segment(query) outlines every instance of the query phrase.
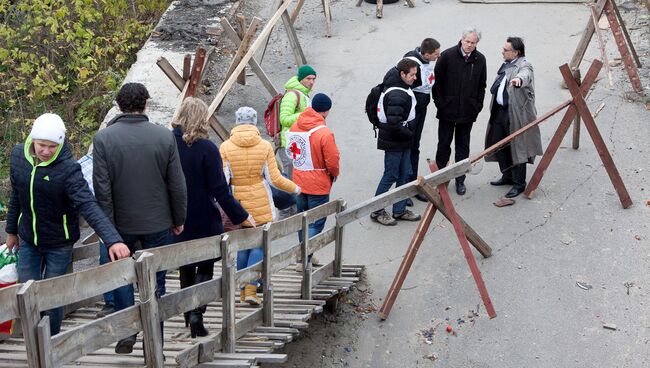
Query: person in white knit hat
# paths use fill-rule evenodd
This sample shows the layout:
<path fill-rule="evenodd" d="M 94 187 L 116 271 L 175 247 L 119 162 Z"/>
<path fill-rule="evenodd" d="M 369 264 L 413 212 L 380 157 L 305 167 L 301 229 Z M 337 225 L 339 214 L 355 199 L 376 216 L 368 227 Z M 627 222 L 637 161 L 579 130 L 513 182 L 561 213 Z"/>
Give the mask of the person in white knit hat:
<path fill-rule="evenodd" d="M 18 278 L 21 283 L 30 280 L 38 280 L 64 275 L 72 259 L 73 244 L 80 238 L 79 222 L 78 218 L 80 213 L 108 246 L 111 259 L 120 259 L 131 255 L 128 248 L 111 222 L 101 209 L 83 177 L 80 165 L 73 159 L 70 146 L 65 140 L 65 125 L 58 115 L 46 112 L 35 120 L 30 134 L 24 143 L 16 145 L 10 159 L 10 178 L 12 187 L 7 216 L 6 229 L 8 250 L 18 253 Z M 59 333 L 64 308 L 57 308 L 44 313 L 50 317 L 50 328 L 53 335 Z"/>

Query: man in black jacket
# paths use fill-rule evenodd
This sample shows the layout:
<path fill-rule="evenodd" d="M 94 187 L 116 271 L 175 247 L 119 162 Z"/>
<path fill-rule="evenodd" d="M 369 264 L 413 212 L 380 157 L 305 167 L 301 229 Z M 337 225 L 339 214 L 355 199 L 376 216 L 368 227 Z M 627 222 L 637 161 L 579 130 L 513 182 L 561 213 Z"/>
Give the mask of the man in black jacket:
<path fill-rule="evenodd" d="M 408 181 L 416 180 L 418 173 L 418 169 L 420 149 L 420 142 L 426 116 L 428 106 L 431 99 L 430 95 L 432 87 L 435 82 L 434 63 L 438 58 L 440 54 L 440 43 L 436 40 L 432 38 L 426 38 L 421 42 L 421 46 L 408 52 L 403 56 L 419 63 L 418 64 L 417 76 L 411 87 L 415 94 L 417 103 L 415 112 L 416 116 L 412 122 L 414 133 L 413 143 L 410 154 L 411 158 L 412 173 Z M 418 193 L 415 197 L 422 201 L 427 201 L 427 198 Z M 411 199 L 408 199 L 409 205 L 412 205 Z"/>
<path fill-rule="evenodd" d="M 137 83 L 127 83 L 119 90 L 116 100 L 122 113 L 110 121 L 105 129 L 99 131 L 95 136 L 93 142 L 93 181 L 96 198 L 106 214 L 114 223 L 125 242 L 133 251 L 138 240 L 144 249 L 152 248 L 170 244 L 172 240 L 170 230 L 177 236 L 182 232 L 186 217 L 187 201 L 186 186 L 174 135 L 167 128 L 150 123 L 144 112 L 149 95 L 144 85 Z M 129 285 L 114 290 L 115 310 L 119 311 L 134 304 L 133 286 Z M 114 349 L 118 353 L 132 353 L 136 335 L 120 340 Z M 162 296 L 165 292 L 165 270 L 157 273 L 157 295 Z"/>
<path fill-rule="evenodd" d="M 438 143 L 436 155 L 436 162 L 439 168 L 445 167 L 448 163 L 451 153 L 451 143 L 455 136 L 455 158 L 456 162 L 460 161 L 469 157 L 470 136 L 472 126 L 483 106 L 486 84 L 486 61 L 484 55 L 477 51 L 476 48 L 481 36 L 480 32 L 473 28 L 464 31 L 461 39 L 457 45 L 443 51 L 435 67 L 436 82 L 432 89 L 432 97 L 437 108 L 437 116 L 439 120 L 438 137 Z M 465 175 L 456 178 L 456 193 L 463 196 L 466 192 Z"/>
<path fill-rule="evenodd" d="M 377 146 L 378 149 L 385 151 L 384 166 L 384 172 L 376 191 L 375 196 L 387 192 L 394 183 L 398 187 L 408 182 L 411 172 L 410 152 L 413 142 L 413 129 L 410 124 L 415 118 L 416 97 L 410 87 L 416 79 L 418 63 L 405 57 L 394 67 L 389 70 L 383 80 L 384 90 L 380 97 L 378 105 L 379 131 Z M 393 204 L 393 213 L 392 217 L 384 209 L 371 213 L 371 219 L 385 225 L 396 225 L 396 220 L 417 221 L 421 216 L 406 209 L 406 199 Z"/>

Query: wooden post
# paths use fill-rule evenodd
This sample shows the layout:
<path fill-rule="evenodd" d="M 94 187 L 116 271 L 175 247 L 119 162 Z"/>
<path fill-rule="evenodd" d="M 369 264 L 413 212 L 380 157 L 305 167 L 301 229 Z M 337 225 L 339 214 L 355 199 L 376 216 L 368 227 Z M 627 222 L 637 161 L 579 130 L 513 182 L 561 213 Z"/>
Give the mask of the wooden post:
<path fill-rule="evenodd" d="M 225 353 L 234 353 L 236 340 L 235 308 L 236 288 L 235 282 L 236 274 L 236 251 L 230 251 L 229 240 L 230 236 L 227 234 L 222 237 L 221 243 L 222 265 L 222 311 L 223 315 L 222 320 L 222 351 Z"/>
<path fill-rule="evenodd" d="M 52 360 L 51 341 L 50 320 L 49 316 L 44 316 L 38 324 L 37 327 L 38 341 L 40 364 L 40 368 L 51 368 L 55 367 L 54 363 Z"/>
<path fill-rule="evenodd" d="M 291 23 L 294 24 L 304 4 L 305 0 L 298 0 L 292 10 L 290 18 L 291 19 Z"/>
<path fill-rule="evenodd" d="M 236 18 L 237 26 L 237 33 L 240 39 L 245 39 L 246 30 L 246 21 L 245 16 L 241 14 L 237 14 Z M 246 76 L 245 69 L 238 75 L 237 82 L 238 83 L 242 85 L 246 85 Z"/>
<path fill-rule="evenodd" d="M 323 2 L 324 13 L 326 22 L 326 37 L 331 37 L 332 20 L 331 11 L 331 7 L 330 0 L 322 0 Z"/>
<path fill-rule="evenodd" d="M 272 274 L 272 270 L 271 240 L 270 233 L 271 223 L 264 224 L 263 233 L 263 248 L 264 252 L 263 265 L 263 318 L 264 326 L 270 327 L 274 327 L 273 312 L 273 295 Z"/>
<path fill-rule="evenodd" d="M 573 123 L 573 127 L 572 148 L 575 150 L 579 149 L 580 139 L 580 115 L 576 113 Z M 572 70 L 572 75 L 577 84 L 581 86 L 581 73 L 579 68 L 577 68 Z"/>
<path fill-rule="evenodd" d="M 547 147 L 524 192 L 525 196 L 530 199 L 533 195 L 539 184 L 545 172 L 549 166 L 555 154 L 559 148 L 568 129 L 577 112 L 576 108 L 574 104 L 569 103 L 568 108 L 562 120 Z M 585 96 L 595 81 L 602 67 L 602 62 L 599 60 L 594 60 L 584 78 L 580 87 L 581 93 Z"/>
<path fill-rule="evenodd" d="M 186 54 L 184 57 L 182 76 L 183 80 L 188 81 L 191 73 L 191 64 L 192 58 L 191 54 Z"/>
<path fill-rule="evenodd" d="M 309 243 L 308 224 L 308 217 L 306 211 L 302 216 L 302 231 L 301 254 L 301 259 L 303 268 L 301 286 L 301 291 L 302 299 L 311 300 L 311 289 L 312 285 L 311 280 L 312 272 L 311 262 L 308 261 L 308 247 Z"/>
<path fill-rule="evenodd" d="M 285 28 L 290 46 L 294 54 L 295 59 L 298 66 L 302 65 L 307 63 L 307 61 L 300 44 L 299 40 L 292 22 L 288 13 L 285 8 L 281 16 L 282 21 Z"/>
<path fill-rule="evenodd" d="M 377 0 L 376 3 L 376 17 L 378 18 L 382 18 L 383 16 L 383 0 Z"/>
<path fill-rule="evenodd" d="M 36 286 L 34 280 L 29 280 L 23 284 L 17 293 L 17 302 L 27 356 L 27 363 L 30 368 L 34 368 L 39 367 L 40 360 L 39 359 L 38 334 L 37 328 L 40 318 L 40 312 L 38 308 L 38 302 L 35 293 Z"/>
<path fill-rule="evenodd" d="M 207 51 L 203 48 L 199 46 L 196 51 L 194 62 L 192 66 L 190 77 L 188 85 L 187 90 L 183 98 L 191 97 L 195 96 L 198 85 L 202 78 L 203 74 L 203 70 L 207 63 L 206 57 Z"/>
<path fill-rule="evenodd" d="M 340 224 L 337 222 L 335 227 L 336 231 L 335 246 L 334 269 L 334 277 L 342 277 L 343 253 L 343 239 L 344 225 Z M 343 200 L 339 200 L 337 209 L 337 213 L 344 211 L 347 207 L 347 203 Z"/>
<path fill-rule="evenodd" d="M 251 69 L 258 77 L 262 83 L 269 92 L 271 96 L 275 96 L 280 93 L 274 86 L 259 64 L 255 59 L 256 58 L 251 58 L 249 62 Z M 225 32 L 227 36 L 238 48 L 242 41 L 235 30 L 225 17 L 221 17 L 221 23 Z"/>
<path fill-rule="evenodd" d="M 586 104 L 580 88 L 573 79 L 568 65 L 564 64 L 559 68 L 572 95 L 574 104 L 581 116 L 587 130 L 590 135 L 610 179 L 618 195 L 623 208 L 627 208 L 632 205 L 632 201 L 621 177 L 604 141 Z"/>
<path fill-rule="evenodd" d="M 151 262 L 154 258 L 154 254 L 144 251 L 140 256 L 135 263 L 138 282 L 138 287 L 140 298 L 140 304 L 139 304 L 141 320 L 142 320 L 144 351 L 147 367 L 155 368 L 164 366 L 164 360 L 162 344 L 163 335 L 161 330 L 160 317 L 156 292 L 157 285 L 156 278 L 156 270 L 151 267 Z"/>

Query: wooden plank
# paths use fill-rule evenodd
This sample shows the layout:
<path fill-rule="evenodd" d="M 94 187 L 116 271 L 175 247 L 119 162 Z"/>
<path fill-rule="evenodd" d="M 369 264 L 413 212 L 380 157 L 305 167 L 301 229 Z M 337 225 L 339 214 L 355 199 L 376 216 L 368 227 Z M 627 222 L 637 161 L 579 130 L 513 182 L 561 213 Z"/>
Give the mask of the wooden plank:
<path fill-rule="evenodd" d="M 296 4 L 295 5 L 292 10 L 290 18 L 292 24 L 294 24 L 304 4 L 305 0 L 297 0 Z"/>
<path fill-rule="evenodd" d="M 594 28 L 597 38 L 599 48 L 601 55 L 602 60 L 606 69 L 608 78 L 609 86 L 612 87 L 613 85 L 613 79 L 611 70 L 607 56 L 606 48 L 602 35 L 602 33 L 598 24 L 600 15 L 600 13 L 597 13 L 594 4 L 589 8 L 591 9 L 592 21 L 594 24 Z"/>
<path fill-rule="evenodd" d="M 308 251 L 307 249 L 308 254 L 312 254 L 318 251 L 336 240 L 336 228 L 331 228 L 327 230 L 316 235 L 309 240 L 308 247 Z"/>
<path fill-rule="evenodd" d="M 230 247 L 234 247 L 234 251 L 251 249 L 260 247 L 262 243 L 263 239 L 263 231 L 262 227 L 257 227 L 253 228 L 246 228 L 232 231 L 228 232 L 230 244 Z"/>
<path fill-rule="evenodd" d="M 15 319 L 19 317 L 19 312 L 17 300 L 16 295 L 18 291 L 21 287 L 21 284 L 17 284 L 0 289 L 0 321 L 2 322 Z"/>
<path fill-rule="evenodd" d="M 236 80 L 236 75 L 240 73 L 244 68 L 245 66 L 262 44 L 270 33 L 273 27 L 290 4 L 291 0 L 285 0 L 266 25 L 256 40 L 251 46 L 246 54 L 242 58 L 241 62 L 233 72 L 233 74 L 227 79 L 222 88 L 217 94 L 215 98 L 209 107 L 207 117 L 211 116 L 215 113 L 217 108 L 221 103 L 225 96 Z"/>
<path fill-rule="evenodd" d="M 232 59 L 228 69 L 224 76 L 224 82 L 228 80 L 233 73 L 235 69 L 240 64 L 243 57 L 249 49 L 252 40 L 261 24 L 262 20 L 258 17 L 254 17 L 246 32 L 244 34 L 242 38 L 237 51 Z M 241 72 L 245 74 L 245 70 L 243 68 Z M 237 77 L 237 81 L 239 81 L 239 77 Z"/>
<path fill-rule="evenodd" d="M 263 244 L 264 256 L 263 269 L 262 273 L 263 275 L 262 280 L 263 293 L 264 297 L 262 302 L 263 308 L 263 321 L 265 326 L 273 327 L 273 287 L 272 282 L 271 259 L 271 243 L 272 243 L 270 231 L 271 226 L 270 224 L 266 224 L 263 229 Z"/>
<path fill-rule="evenodd" d="M 43 311 L 81 301 L 112 290 L 136 281 L 135 268 L 135 260 L 129 257 L 124 259 L 70 274 L 65 275 L 36 282 L 35 286 L 39 301 L 39 311 Z"/>
<path fill-rule="evenodd" d="M 260 80 L 271 96 L 275 96 L 280 93 L 275 87 L 259 64 L 255 59 L 256 58 L 251 58 L 248 64 Z M 221 23 L 226 35 L 235 45 L 237 48 L 241 44 L 241 40 L 232 26 L 225 17 L 221 17 Z"/>
<path fill-rule="evenodd" d="M 302 213 L 299 213 L 288 218 L 272 223 L 270 231 L 271 240 L 275 240 L 297 232 L 297 231 L 301 229 L 302 223 Z"/>
<path fill-rule="evenodd" d="M 643 92 L 643 87 L 641 84 L 638 72 L 627 45 L 622 32 L 623 25 L 618 20 L 612 4 L 614 0 L 608 0 L 605 5 L 604 10 L 609 21 L 611 30 L 613 34 L 626 71 L 628 75 L 634 90 L 639 93 Z M 579 107 L 577 111 L 581 111 Z"/>
<path fill-rule="evenodd" d="M 245 40 L 246 30 L 245 32 L 246 27 L 245 25 L 246 23 L 245 16 L 241 14 L 237 14 L 236 18 L 237 26 L 237 32 L 240 39 Z M 246 74 L 244 69 L 238 76 L 237 81 L 238 84 L 244 85 L 246 84 L 246 80 L 245 78 Z M 249 30 L 250 32 L 250 27 Z"/>
<path fill-rule="evenodd" d="M 628 208 L 633 204 L 629 194 L 605 143 L 582 95 L 581 89 L 573 79 L 568 65 L 564 64 L 559 68 L 573 98 L 574 103 L 584 123 L 587 130 L 590 135 L 608 175 L 617 193 L 623 208 Z"/>
<path fill-rule="evenodd" d="M 51 339 L 50 324 L 50 320 L 49 316 L 44 316 L 38 324 L 37 329 L 39 354 L 40 368 L 51 368 L 55 367 L 53 360 L 52 362 Z"/>
<path fill-rule="evenodd" d="M 572 147 L 575 150 L 579 149 L 580 139 L 580 116 L 576 113 L 573 122 Z M 572 69 L 572 75 L 577 84 L 581 86 L 581 74 L 580 69 Z"/>
<path fill-rule="evenodd" d="M 139 305 L 143 334 L 144 355 L 148 367 L 155 368 L 163 366 L 162 334 L 160 322 L 160 316 L 158 308 L 158 301 L 156 295 L 156 289 L 157 285 L 156 278 L 156 271 L 152 266 L 151 262 L 154 258 L 154 254 L 144 251 L 138 258 L 135 265 L 138 282 L 138 289 L 141 301 Z"/>
<path fill-rule="evenodd" d="M 40 320 L 40 312 L 38 302 L 36 295 L 37 289 L 36 282 L 32 280 L 28 280 L 27 282 L 22 284 L 16 295 L 17 297 L 17 304 L 19 312 L 27 356 L 27 362 L 30 367 L 39 367 L 38 341 L 37 326 Z"/>
<path fill-rule="evenodd" d="M 301 290 L 301 295 L 302 299 L 311 299 L 311 289 L 312 285 L 311 274 L 312 269 L 311 264 L 308 260 L 309 250 L 308 252 L 309 246 L 308 221 L 308 217 L 307 213 L 303 213 L 302 220 L 302 227 L 301 256 L 301 260 L 303 269 L 302 273 Z"/>
<path fill-rule="evenodd" d="M 307 61 L 301 46 L 297 35 L 294 26 L 286 9 L 281 16 L 285 29 L 292 52 L 293 51 L 297 66 L 303 65 L 307 63 Z"/>
<path fill-rule="evenodd" d="M 59 364 L 65 364 L 87 355 L 99 349 L 107 346 L 119 340 L 135 334 L 142 330 L 139 306 L 135 305 L 107 316 L 76 327 L 58 334 L 52 338 L 52 349 L 53 361 Z"/>
<path fill-rule="evenodd" d="M 573 119 L 577 112 L 576 108 L 574 104 L 570 104 L 561 122 L 548 145 L 523 194 L 530 199 L 533 195 L 539 184 L 546 170 L 549 166 L 563 139 Z M 602 67 L 602 62 L 597 59 L 593 61 L 580 86 L 581 93 L 585 96 L 595 81 Z"/>
<path fill-rule="evenodd" d="M 235 282 L 236 262 L 236 251 L 230 249 L 230 234 L 227 234 L 222 237 L 221 243 L 222 263 L 222 310 L 223 314 L 222 323 L 222 351 L 228 353 L 233 353 L 235 350 L 236 333 L 235 326 L 235 306 L 236 286 Z"/>
<path fill-rule="evenodd" d="M 345 225 L 369 214 L 401 200 L 411 197 L 418 193 L 417 185 L 418 181 L 413 181 L 367 200 L 354 206 L 336 215 L 337 223 L 341 225 Z M 470 159 L 466 159 L 455 163 L 433 173 L 426 175 L 424 178 L 425 183 L 435 186 L 449 181 L 458 176 L 466 174 L 471 168 Z"/>
<path fill-rule="evenodd" d="M 307 219 L 308 223 L 312 223 L 315 221 L 333 214 L 336 213 L 339 206 L 339 200 L 334 200 L 306 211 L 307 215 Z"/>
<path fill-rule="evenodd" d="M 338 223 L 335 226 L 336 231 L 335 250 L 334 262 L 333 275 L 339 277 L 340 277 L 342 273 L 343 253 L 344 226 Z M 347 204 L 344 200 L 339 200 L 337 211 L 339 213 L 345 211 Z"/>
<path fill-rule="evenodd" d="M 202 78 L 203 74 L 203 70 L 206 63 L 206 58 L 207 52 L 203 47 L 198 47 L 195 54 L 194 62 L 192 66 L 190 77 L 188 81 L 188 86 L 183 98 L 191 97 L 195 96 L 198 86 Z"/>
<path fill-rule="evenodd" d="M 312 277 L 312 284 L 314 285 L 318 285 L 332 275 L 334 271 L 334 261 L 332 261 L 323 266 L 319 267 L 316 271 L 313 272 Z"/>
<path fill-rule="evenodd" d="M 630 52 L 635 62 L 637 69 L 642 67 L 640 60 L 636 51 L 633 43 L 629 34 L 623 18 L 622 17 L 618 9 L 616 2 L 612 0 L 610 4 L 614 11 L 619 24 L 624 36 Z M 648 1 L 649 0 L 645 0 L 647 5 Z"/>
<path fill-rule="evenodd" d="M 161 297 L 159 301 L 159 311 L 161 320 L 167 320 L 179 314 L 221 299 L 221 276 L 211 280 L 172 292 Z"/>
<path fill-rule="evenodd" d="M 250 332 L 254 330 L 258 326 L 260 326 L 263 322 L 263 309 L 258 308 L 252 313 L 251 313 L 237 321 L 235 325 L 236 335 L 236 339 L 238 339 Z"/>
<path fill-rule="evenodd" d="M 581 38 L 570 62 L 569 63 L 571 69 L 575 69 L 578 68 L 582 60 L 590 42 L 595 30 L 593 23 L 590 17 L 584 30 Z M 605 4 L 609 0 L 598 0 L 596 7 L 596 11 L 598 15 L 602 14 Z"/>
<path fill-rule="evenodd" d="M 221 257 L 221 252 L 219 246 L 221 239 L 221 235 L 215 236 L 177 243 L 146 250 L 148 252 L 156 256 L 150 261 L 154 270 L 157 271 L 175 269 L 181 266 L 211 259 L 215 259 Z M 142 251 L 135 252 L 135 258 L 144 252 Z"/>
<path fill-rule="evenodd" d="M 190 77 L 191 73 L 191 71 L 192 55 L 188 53 L 189 54 L 185 54 L 183 62 L 182 77 L 184 81 L 188 81 Z"/>
<path fill-rule="evenodd" d="M 252 360 L 258 363 L 283 363 L 287 361 L 287 354 L 245 354 L 223 353 L 215 353 L 215 359 L 231 359 L 248 360 Z"/>

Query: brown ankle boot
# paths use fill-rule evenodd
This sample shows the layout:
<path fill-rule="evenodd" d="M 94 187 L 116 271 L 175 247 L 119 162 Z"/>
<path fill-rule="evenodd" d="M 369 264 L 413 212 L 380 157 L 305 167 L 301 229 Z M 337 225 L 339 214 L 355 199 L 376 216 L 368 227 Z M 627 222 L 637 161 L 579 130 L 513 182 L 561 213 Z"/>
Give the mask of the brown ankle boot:
<path fill-rule="evenodd" d="M 260 299 L 257 296 L 257 286 L 252 284 L 248 284 L 245 286 L 244 293 L 244 301 L 252 305 L 260 305 L 261 303 Z"/>

